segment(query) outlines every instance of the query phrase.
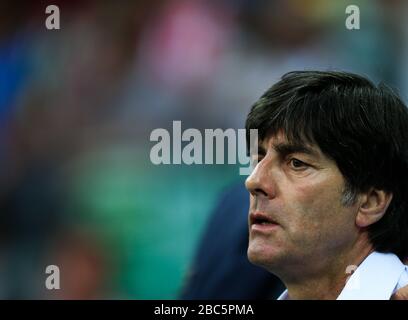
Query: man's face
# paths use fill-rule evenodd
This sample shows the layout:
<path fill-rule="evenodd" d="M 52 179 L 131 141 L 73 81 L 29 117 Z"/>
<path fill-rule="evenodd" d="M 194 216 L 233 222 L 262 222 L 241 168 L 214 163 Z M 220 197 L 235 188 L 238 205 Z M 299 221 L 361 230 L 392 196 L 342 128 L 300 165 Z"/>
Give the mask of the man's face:
<path fill-rule="evenodd" d="M 355 224 L 355 219 L 358 209 L 357 205 L 343 205 L 342 197 L 345 186 L 345 181 L 335 162 L 324 155 L 318 147 L 304 144 L 296 145 L 288 143 L 284 134 L 280 134 L 266 138 L 260 144 L 258 155 L 258 163 L 246 182 L 246 186 L 250 193 L 249 228 L 249 238 L 248 257 L 250 261 L 278 274 L 287 270 L 299 270 L 299 272 L 319 272 L 332 258 L 341 259 L 341 253 L 346 251 L 352 247 L 357 238 L 358 230 Z"/>

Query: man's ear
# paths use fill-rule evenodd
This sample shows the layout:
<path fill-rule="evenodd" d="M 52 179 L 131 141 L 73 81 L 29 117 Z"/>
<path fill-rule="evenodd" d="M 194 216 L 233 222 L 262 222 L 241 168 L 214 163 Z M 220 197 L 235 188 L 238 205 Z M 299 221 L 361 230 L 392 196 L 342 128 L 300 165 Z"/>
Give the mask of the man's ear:
<path fill-rule="evenodd" d="M 387 192 L 383 190 L 379 190 L 372 187 L 368 192 L 361 194 L 360 201 L 360 205 L 358 213 L 356 217 L 356 225 L 361 228 L 366 227 L 378 221 L 382 218 L 386 211 L 392 199 L 392 193 Z"/>

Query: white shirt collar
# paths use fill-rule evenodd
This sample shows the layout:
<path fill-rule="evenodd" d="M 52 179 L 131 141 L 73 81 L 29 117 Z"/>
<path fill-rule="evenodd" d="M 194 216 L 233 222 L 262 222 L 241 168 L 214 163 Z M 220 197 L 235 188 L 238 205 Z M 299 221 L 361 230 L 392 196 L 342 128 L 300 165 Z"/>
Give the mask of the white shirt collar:
<path fill-rule="evenodd" d="M 288 290 L 287 289 L 276 299 L 279 300 L 289 300 L 288 294 Z"/>
<path fill-rule="evenodd" d="M 408 267 L 403 264 L 395 254 L 389 253 L 385 253 L 373 252 L 362 262 L 350 277 L 341 293 L 336 300 L 389 300 L 393 293 L 399 288 L 408 284 Z M 289 299 L 287 289 L 279 296 L 278 300 L 285 300 Z"/>

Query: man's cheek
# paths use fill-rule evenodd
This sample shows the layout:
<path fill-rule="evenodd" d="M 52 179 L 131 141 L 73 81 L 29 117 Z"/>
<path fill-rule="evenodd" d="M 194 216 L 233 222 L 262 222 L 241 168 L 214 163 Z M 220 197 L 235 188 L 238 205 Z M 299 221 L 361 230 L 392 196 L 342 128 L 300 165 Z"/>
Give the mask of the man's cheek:
<path fill-rule="evenodd" d="M 296 204 L 301 210 L 303 207 L 303 211 L 308 210 L 308 208 L 313 208 L 323 194 L 324 189 L 313 183 L 305 181 L 304 183 L 298 184 L 291 187 L 291 195 L 289 200 L 289 204 Z"/>
<path fill-rule="evenodd" d="M 285 221 L 285 227 L 284 231 L 289 241 L 300 247 L 307 246 L 315 245 L 320 236 L 322 226 L 322 222 L 319 218 L 320 215 L 314 210 L 308 207 L 303 206 L 301 207 L 297 205 L 291 205 L 291 211 L 292 215 L 291 215 L 290 219 Z"/>

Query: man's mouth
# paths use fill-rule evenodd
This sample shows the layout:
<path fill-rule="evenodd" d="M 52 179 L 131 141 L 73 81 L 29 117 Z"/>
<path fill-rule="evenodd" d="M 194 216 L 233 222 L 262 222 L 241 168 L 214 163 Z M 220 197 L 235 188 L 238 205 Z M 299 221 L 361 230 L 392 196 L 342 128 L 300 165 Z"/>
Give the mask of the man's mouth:
<path fill-rule="evenodd" d="M 259 212 L 254 212 L 249 215 L 250 224 L 250 229 L 251 231 L 255 230 L 262 231 L 268 231 L 278 226 L 280 224 L 277 222 L 272 218 L 266 214 Z"/>

